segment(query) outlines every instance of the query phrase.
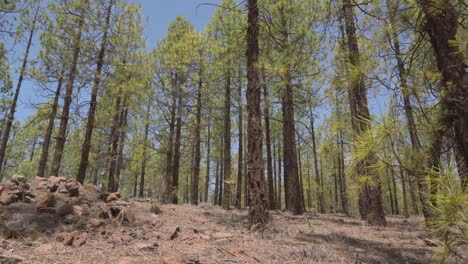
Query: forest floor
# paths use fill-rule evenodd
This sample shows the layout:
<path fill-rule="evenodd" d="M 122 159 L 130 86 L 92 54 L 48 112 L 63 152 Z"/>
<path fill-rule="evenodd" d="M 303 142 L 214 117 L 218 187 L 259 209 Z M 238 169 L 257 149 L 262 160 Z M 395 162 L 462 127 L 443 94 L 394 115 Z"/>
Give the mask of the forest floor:
<path fill-rule="evenodd" d="M 197 206 L 183 205 L 164 205 L 160 207 L 161 213 L 157 215 L 151 212 L 152 203 L 148 200 L 129 199 L 127 215 L 130 223 L 124 223 L 117 218 L 103 229 L 82 228 L 79 232 L 84 238 L 84 242 L 69 246 L 63 244 L 70 232 L 47 232 L 32 238 L 0 239 L 0 255 L 13 256 L 25 263 L 117 263 L 121 264 L 134 263 L 265 263 L 431 263 L 431 258 L 437 251 L 436 245 L 426 238 L 427 234 L 420 218 L 412 218 L 407 221 L 396 217 L 388 217 L 388 226 L 384 228 L 368 226 L 359 219 L 336 214 L 306 214 L 302 216 L 296 216 L 280 211 L 271 211 L 271 222 L 263 232 L 248 232 L 247 210 L 234 210 L 228 211 L 206 204 Z"/>

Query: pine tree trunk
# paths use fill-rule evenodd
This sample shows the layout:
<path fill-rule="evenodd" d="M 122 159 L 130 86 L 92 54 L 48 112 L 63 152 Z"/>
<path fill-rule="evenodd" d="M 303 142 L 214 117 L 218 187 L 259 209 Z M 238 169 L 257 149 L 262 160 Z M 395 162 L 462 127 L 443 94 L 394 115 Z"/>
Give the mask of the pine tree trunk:
<path fill-rule="evenodd" d="M 246 95 L 247 99 L 248 125 L 248 153 L 247 157 L 248 171 L 247 176 L 248 180 L 249 198 L 249 224 L 250 228 L 262 229 L 268 223 L 268 201 L 266 196 L 265 183 L 263 172 L 262 137 L 261 114 L 260 99 L 261 101 L 261 90 L 259 78 L 259 70 L 258 66 L 259 48 L 258 40 L 259 34 L 259 9 L 257 0 L 248 0 L 247 4 L 248 10 L 247 48 L 247 76 L 248 82 Z"/>
<path fill-rule="evenodd" d="M 282 192 L 283 192 L 282 188 L 284 181 L 284 175 L 282 178 L 282 167 L 283 169 L 282 163 L 282 159 L 280 151 L 281 149 L 281 145 L 279 145 L 278 148 L 278 188 L 278 209 L 282 209 L 282 200 L 283 202 L 282 196 Z"/>
<path fill-rule="evenodd" d="M 224 187 L 223 190 L 223 201 L 222 205 L 224 209 L 228 210 L 230 209 L 231 195 L 231 142 L 231 116 L 230 112 L 231 104 L 231 77 L 229 72 L 226 77 L 225 96 L 224 121 L 224 156 L 223 169 L 224 167 L 223 176 Z"/>
<path fill-rule="evenodd" d="M 178 98 L 176 120 L 176 127 L 174 143 L 174 158 L 172 170 L 172 181 L 171 196 L 171 200 L 173 204 L 178 204 L 179 180 L 180 163 L 181 153 L 181 136 L 182 120 L 183 100 L 182 89 L 180 79 L 178 79 L 178 88 L 177 86 L 178 94 Z"/>
<path fill-rule="evenodd" d="M 317 194 L 317 208 L 320 213 L 325 213 L 325 210 L 323 193 L 320 188 L 321 184 L 320 177 L 319 179 L 318 159 L 316 143 L 316 136 L 314 122 L 314 118 L 313 114 L 312 107 L 310 107 L 310 125 L 312 141 L 312 145 L 314 158 L 314 167 L 316 176 Z"/>
<path fill-rule="evenodd" d="M 128 108 L 127 103 L 126 105 L 127 100 L 124 100 L 124 107 L 121 114 L 119 125 L 119 142 L 118 153 L 115 176 L 116 174 L 116 182 L 115 191 L 118 191 L 120 184 L 121 173 L 124 162 L 123 159 L 123 152 L 125 145 L 125 143 L 127 128 Z"/>
<path fill-rule="evenodd" d="M 286 209 L 295 214 L 303 214 L 303 208 L 301 198 L 301 192 L 298 165 L 298 159 L 296 143 L 296 138 L 294 113 L 293 90 L 292 79 L 289 72 L 289 66 L 287 66 L 284 80 L 285 84 L 282 101 L 283 121 L 283 146 L 284 168 L 285 189 L 286 199 Z"/>
<path fill-rule="evenodd" d="M 239 72 L 238 96 L 239 100 L 238 111 L 239 111 L 238 122 L 239 135 L 238 140 L 238 172 L 237 179 L 236 198 L 236 202 L 235 207 L 239 209 L 241 208 L 242 193 L 243 179 L 243 154 L 244 150 L 243 145 L 243 112 L 242 91 L 242 87 L 241 72 Z"/>
<path fill-rule="evenodd" d="M 58 133 L 56 137 L 56 142 L 54 155 L 52 163 L 51 174 L 57 176 L 59 175 L 62 158 L 65 144 L 69 118 L 70 109 L 72 101 L 73 93 L 73 89 L 76 72 L 78 64 L 78 59 L 80 54 L 81 48 L 81 39 L 84 28 L 84 24 L 86 7 L 84 5 L 88 5 L 86 0 L 83 5 L 80 8 L 80 18 L 74 41 L 73 48 L 73 53 L 69 71 L 64 100 L 63 108 L 62 108 L 60 124 Z"/>
<path fill-rule="evenodd" d="M 456 5 L 449 1 L 422 0 L 418 2 L 422 9 L 426 20 L 424 26 L 424 30 L 429 36 L 430 42 L 434 51 L 438 69 L 442 74 L 443 91 L 440 92 L 439 97 L 440 112 L 436 117 L 435 124 L 435 128 L 430 137 L 431 142 L 427 153 L 429 158 L 428 165 L 431 168 L 437 168 L 440 162 L 440 152 L 442 138 L 449 129 L 453 127 L 456 122 L 460 123 L 464 123 L 463 132 L 459 134 L 459 139 L 453 140 L 459 149 L 463 149 L 464 161 L 461 167 L 463 188 L 466 188 L 466 173 L 468 173 L 468 90 L 465 85 L 468 80 L 468 75 L 465 70 L 464 57 L 457 44 L 456 39 L 458 27 L 458 12 Z M 431 192 L 434 194 L 437 190 L 437 180 L 431 181 Z M 423 207 L 423 215 L 431 217 L 434 213 Z M 420 193 L 425 193 L 425 190 L 420 188 Z"/>
<path fill-rule="evenodd" d="M 219 182 L 219 163 L 220 163 L 218 159 L 216 160 L 215 177 L 215 186 L 214 193 L 213 197 L 214 197 L 213 201 L 213 205 L 218 205 L 218 200 Z"/>
<path fill-rule="evenodd" d="M 386 225 L 385 214 L 383 205 L 380 178 L 376 170 L 373 166 L 377 162 L 377 158 L 373 152 L 365 161 L 361 161 L 356 167 L 358 175 L 366 175 L 371 177 L 372 183 L 364 183 L 360 186 L 359 195 L 359 206 L 361 218 L 372 225 Z M 355 137 L 358 137 L 370 129 L 370 117 L 367 99 L 367 91 L 365 85 L 363 75 L 349 90 L 351 109 L 356 109 L 355 113 L 351 112 L 354 125 L 353 126 Z M 348 43 L 348 47 L 350 63 L 356 67 L 360 67 L 360 58 L 358 45 L 356 35 L 354 16 L 352 8 L 351 0 L 343 0 L 343 9 Z"/>
<path fill-rule="evenodd" d="M 88 165 L 89 154 L 91 147 L 91 143 L 94 126 L 96 109 L 97 107 L 97 98 L 99 86 L 101 81 L 101 77 L 102 69 L 104 65 L 104 61 L 107 43 L 108 31 L 109 31 L 110 23 L 111 12 L 114 0 L 110 0 L 109 3 L 106 14 L 106 21 L 104 26 L 103 35 L 101 42 L 100 50 L 98 56 L 95 73 L 90 102 L 90 109 L 89 107 L 87 122 L 85 135 L 81 151 L 81 158 L 77 174 L 75 179 L 82 184 L 84 182 Z"/>
<path fill-rule="evenodd" d="M 39 161 L 37 170 L 36 175 L 40 177 L 45 177 L 45 171 L 49 154 L 50 145 L 53 132 L 54 128 L 55 119 L 57 114 L 58 104 L 62 87 L 63 80 L 65 68 L 64 66 L 59 77 L 58 81 L 50 114 L 49 113 L 48 123 L 44 137 L 44 142 L 43 140 L 41 155 Z"/>
<path fill-rule="evenodd" d="M 121 109 L 121 96 L 117 96 L 115 104 L 114 114 L 110 137 L 111 137 L 111 142 L 109 154 L 109 164 L 108 173 L 107 190 L 110 192 L 115 192 L 116 190 L 115 170 L 117 161 L 117 153 L 118 149 L 119 133 L 118 129 L 119 125 L 119 120 Z"/>
<path fill-rule="evenodd" d="M 176 118 L 177 98 L 177 78 L 172 77 L 171 83 L 172 95 L 172 99 L 173 97 L 170 113 L 171 114 L 169 126 L 169 133 L 167 145 L 166 166 L 165 173 L 160 179 L 160 185 L 159 200 L 163 203 L 169 203 L 171 198 L 172 176 L 173 161 L 174 141 L 174 135 Z"/>
<path fill-rule="evenodd" d="M 396 178 L 395 173 L 392 167 L 391 169 L 392 183 L 393 199 L 394 197 L 395 214 L 397 215 L 401 214 L 400 213 L 398 202 L 397 188 L 396 183 Z"/>
<path fill-rule="evenodd" d="M 403 169 L 401 166 L 399 169 L 401 179 L 401 183 L 403 200 L 403 212 L 405 219 L 409 218 L 409 212 L 408 207 L 407 194 L 406 181 Z"/>
<path fill-rule="evenodd" d="M 205 184 L 204 201 L 205 203 L 208 202 L 209 191 L 210 181 L 210 163 L 211 137 L 211 124 L 210 120 L 211 116 L 211 107 L 208 114 L 208 119 L 207 124 L 208 128 L 207 137 L 207 141 L 206 145 L 207 149 L 207 158 L 206 173 Z"/>
<path fill-rule="evenodd" d="M 3 129 L 2 140 L 0 146 L 0 181 L 2 178 L 2 166 L 3 166 L 11 129 L 13 124 L 18 98 L 20 93 L 23 80 L 26 74 L 27 67 L 29 56 L 30 51 L 38 17 L 40 5 L 40 1 L 39 1 L 36 8 L 31 29 L 29 33 L 28 39 L 24 56 L 20 72 L 13 99 L 8 114 L 4 130 Z"/>
<path fill-rule="evenodd" d="M 150 116 L 151 104 L 148 104 L 147 109 L 145 124 L 143 147 L 142 157 L 141 166 L 140 181 L 139 198 L 143 198 L 144 194 L 145 176 L 146 172 L 147 148 L 148 135 L 149 131 Z"/>
<path fill-rule="evenodd" d="M 270 116 L 269 111 L 270 105 L 270 101 L 267 84 L 266 82 L 265 73 L 263 73 L 263 82 L 264 102 L 264 109 L 265 131 L 265 135 L 267 160 L 267 182 L 268 186 L 269 210 L 275 210 L 274 191 L 273 186 L 272 163 L 271 143 L 270 128 Z"/>
<path fill-rule="evenodd" d="M 195 135 L 194 165 L 192 181 L 191 186 L 191 204 L 197 205 L 199 200 L 198 195 L 200 170 L 201 152 L 201 120 L 202 98 L 202 90 L 203 84 L 201 75 L 201 71 L 199 75 L 197 95 L 196 118 Z"/>

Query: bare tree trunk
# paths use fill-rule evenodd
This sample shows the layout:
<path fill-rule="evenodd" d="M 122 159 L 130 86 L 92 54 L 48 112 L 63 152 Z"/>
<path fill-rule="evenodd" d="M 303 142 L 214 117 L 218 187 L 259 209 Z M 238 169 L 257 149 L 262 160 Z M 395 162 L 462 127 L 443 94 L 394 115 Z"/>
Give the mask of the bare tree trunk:
<path fill-rule="evenodd" d="M 267 223 L 269 219 L 268 212 L 268 202 L 265 191 L 265 182 L 263 174 L 262 143 L 261 109 L 260 105 L 261 95 L 261 91 L 259 79 L 259 70 L 258 66 L 259 46 L 258 42 L 259 30 L 258 19 L 259 21 L 259 9 L 257 0 L 248 0 L 247 4 L 248 10 L 247 48 L 247 76 L 248 82 L 246 95 L 247 99 L 248 125 L 248 154 L 247 158 L 248 170 L 248 187 L 250 192 L 249 197 L 250 208 L 249 209 L 249 224 L 250 228 L 255 228 L 262 229 Z"/>
<path fill-rule="evenodd" d="M 269 111 L 270 105 L 270 101 L 267 84 L 266 82 L 265 73 L 263 73 L 263 79 L 264 103 L 264 110 L 265 130 L 265 134 L 267 161 L 267 177 L 269 205 L 269 210 L 274 210 L 275 208 L 274 193 L 273 184 L 272 165 L 272 161 L 270 127 L 270 115 Z"/>
<path fill-rule="evenodd" d="M 238 105 L 239 112 L 238 121 L 239 134 L 238 141 L 238 173 L 237 178 L 236 199 L 236 203 L 235 205 L 237 209 L 241 208 L 242 193 L 243 177 L 243 154 L 244 150 L 243 145 L 243 110 L 242 93 L 242 89 L 241 72 L 239 72 L 238 96 L 239 100 Z"/>
<path fill-rule="evenodd" d="M 52 163 L 51 175 L 59 175 L 60 168 L 65 144 L 69 118 L 70 107 L 72 102 L 73 90 L 74 83 L 78 61 L 79 56 L 81 49 L 81 41 L 82 33 L 84 29 L 84 22 L 85 18 L 84 15 L 87 9 L 84 5 L 88 5 L 88 1 L 86 0 L 82 6 L 80 6 L 80 18 L 74 41 L 73 48 L 73 53 L 72 60 L 70 66 L 68 78 L 66 86 L 66 90 L 64 100 L 64 102 L 61 114 L 61 120 L 58 133 L 56 137 L 56 142 L 54 155 Z"/>
<path fill-rule="evenodd" d="M 215 177 L 215 182 L 214 197 L 213 203 L 214 205 L 218 205 L 218 200 L 219 182 L 220 175 L 219 170 L 219 163 L 220 163 L 218 159 L 216 160 Z"/>
<path fill-rule="evenodd" d="M 395 214 L 398 215 L 400 214 L 398 202 L 398 198 L 397 191 L 396 182 L 395 173 L 393 169 L 391 169 L 392 182 L 394 203 L 395 209 Z"/>
<path fill-rule="evenodd" d="M 282 185 L 284 181 L 284 175 L 282 181 L 282 167 L 283 169 L 282 162 L 282 158 L 280 153 L 281 145 L 279 145 L 278 148 L 278 209 L 282 209 L 282 203 L 283 199 L 282 198 L 282 194 L 283 190 L 282 189 Z"/>
<path fill-rule="evenodd" d="M 231 195 L 231 133 L 231 116 L 230 112 L 231 104 L 231 77 L 229 72 L 226 77 L 225 97 L 224 120 L 224 149 L 223 176 L 224 187 L 223 192 L 223 201 L 222 205 L 224 209 L 228 210 L 230 209 Z"/>
<path fill-rule="evenodd" d="M 14 119 L 14 115 L 16 110 L 17 103 L 23 80 L 26 73 L 29 56 L 30 49 L 31 47 L 34 34 L 38 17 L 41 2 L 39 1 L 36 9 L 34 15 L 32 26 L 30 30 L 25 52 L 21 68 L 20 73 L 11 105 L 9 111 L 6 122 L 2 137 L 2 140 L 0 146 L 0 181 L 2 178 L 2 169 L 3 165 L 10 134 Z"/>
<path fill-rule="evenodd" d="M 109 3 L 106 14 L 106 20 L 103 31 L 103 35 L 97 61 L 95 73 L 90 102 L 90 109 L 89 107 L 87 122 L 85 135 L 81 151 L 81 158 L 77 174 L 75 179 L 82 184 L 85 180 L 86 172 L 88 164 L 89 154 L 91 147 L 91 143 L 94 126 L 95 118 L 95 114 L 97 106 L 97 98 L 99 86 L 101 79 L 102 68 L 103 68 L 107 42 L 108 33 L 110 25 L 110 21 L 112 9 L 113 3 L 114 5 L 114 0 L 110 0 Z"/>
<path fill-rule="evenodd" d="M 40 157 L 37 171 L 36 175 L 40 177 L 45 177 L 45 171 L 49 154 L 49 150 L 55 122 L 56 115 L 57 113 L 58 103 L 60 96 L 63 81 L 65 66 L 64 66 L 60 74 L 58 81 L 53 103 L 52 106 L 51 111 L 49 115 L 48 123 L 42 146 L 41 156 Z"/>

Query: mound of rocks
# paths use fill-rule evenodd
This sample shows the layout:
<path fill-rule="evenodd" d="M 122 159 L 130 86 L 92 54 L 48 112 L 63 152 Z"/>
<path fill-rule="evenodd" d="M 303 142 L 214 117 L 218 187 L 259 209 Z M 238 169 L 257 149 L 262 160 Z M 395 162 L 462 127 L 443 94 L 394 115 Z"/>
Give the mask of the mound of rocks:
<path fill-rule="evenodd" d="M 73 179 L 53 176 L 48 178 L 36 177 L 28 182 L 25 177 L 16 174 L 8 181 L 0 183 L 0 235 L 5 238 L 20 237 L 29 237 L 33 238 L 43 232 L 66 231 L 81 229 L 88 229 L 102 231 L 112 219 L 119 218 L 120 223 L 130 222 L 128 214 L 125 214 L 125 208 L 128 207 L 128 202 L 121 200 L 120 193 L 109 193 L 101 191 L 96 185 L 82 185 Z"/>

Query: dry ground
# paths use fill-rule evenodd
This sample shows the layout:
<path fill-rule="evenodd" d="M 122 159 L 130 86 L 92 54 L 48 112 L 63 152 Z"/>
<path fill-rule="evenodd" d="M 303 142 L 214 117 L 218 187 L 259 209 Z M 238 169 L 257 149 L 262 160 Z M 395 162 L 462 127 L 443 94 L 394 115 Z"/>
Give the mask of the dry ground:
<path fill-rule="evenodd" d="M 358 219 L 336 215 L 307 214 L 303 216 L 295 216 L 279 211 L 271 212 L 272 220 L 267 229 L 260 233 L 248 232 L 247 227 L 247 210 L 237 210 L 227 211 L 206 204 L 198 206 L 180 205 L 165 205 L 161 207 L 162 212 L 159 216 L 151 213 L 149 201 L 130 200 L 128 214 L 132 224 L 125 224 L 116 220 L 103 231 L 80 230 L 87 238 L 85 245 L 77 247 L 64 245 L 60 238 L 66 233 L 62 231 L 46 233 L 34 238 L 0 239 L 0 253 L 18 257 L 25 263 L 122 263 L 280 263 L 416 263 L 431 263 L 431 258 L 437 252 L 437 247 L 427 245 L 426 234 L 421 219 L 413 218 L 406 221 L 400 218 L 388 217 L 389 226 L 384 228 L 369 227 Z"/>

